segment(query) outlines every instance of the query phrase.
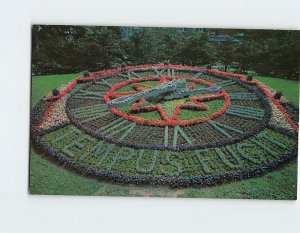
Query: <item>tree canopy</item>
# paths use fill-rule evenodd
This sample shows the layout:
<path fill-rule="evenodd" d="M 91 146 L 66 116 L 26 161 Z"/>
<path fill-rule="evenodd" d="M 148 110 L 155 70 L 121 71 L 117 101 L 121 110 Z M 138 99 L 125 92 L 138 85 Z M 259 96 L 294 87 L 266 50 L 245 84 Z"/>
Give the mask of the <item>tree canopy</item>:
<path fill-rule="evenodd" d="M 33 74 L 71 73 L 86 70 L 94 71 L 104 69 L 113 68 L 123 65 L 151 64 L 159 62 L 197 66 L 212 65 L 217 65 L 226 70 L 234 65 L 238 72 L 252 71 L 262 75 L 270 75 L 284 78 L 299 79 L 300 49 L 300 31 L 284 30 L 240 30 L 212 29 L 198 30 L 194 29 L 164 28 L 118 27 L 67 26 L 45 25 L 33 25 L 32 30 L 32 68 Z M 215 35 L 220 35 L 217 41 L 213 39 Z"/>

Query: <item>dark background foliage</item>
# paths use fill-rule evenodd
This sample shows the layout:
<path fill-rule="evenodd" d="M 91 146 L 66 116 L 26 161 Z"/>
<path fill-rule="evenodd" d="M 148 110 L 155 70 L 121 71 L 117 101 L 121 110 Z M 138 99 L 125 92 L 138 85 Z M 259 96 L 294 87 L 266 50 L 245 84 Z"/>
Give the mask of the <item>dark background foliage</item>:
<path fill-rule="evenodd" d="M 205 29 L 197 28 L 153 28 L 131 27 L 102 27 L 80 26 L 33 25 L 32 30 L 32 69 L 33 75 L 40 74 L 52 74 L 80 72 L 84 70 L 94 71 L 104 69 L 114 68 L 123 65 L 151 64 L 159 62 L 197 66 L 212 65 L 226 71 L 230 69 L 235 72 L 241 73 L 254 72 L 260 75 L 267 75 L 290 79 L 299 79 L 300 49 L 300 31 L 282 30 Z"/>

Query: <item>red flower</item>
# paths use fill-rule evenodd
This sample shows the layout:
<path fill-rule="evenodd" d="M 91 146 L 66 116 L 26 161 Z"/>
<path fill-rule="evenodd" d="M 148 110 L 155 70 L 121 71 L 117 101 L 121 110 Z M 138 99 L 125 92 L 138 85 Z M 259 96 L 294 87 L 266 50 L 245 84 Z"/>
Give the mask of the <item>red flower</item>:
<path fill-rule="evenodd" d="M 140 69 L 148 69 L 153 67 L 166 68 L 171 68 L 188 69 L 197 70 L 203 72 L 208 72 L 212 74 L 221 75 L 239 79 L 244 82 L 249 83 L 253 83 L 262 90 L 265 95 L 274 103 L 284 116 L 294 130 L 298 132 L 298 127 L 293 121 L 278 100 L 274 99 L 273 95 L 259 82 L 257 80 L 253 81 L 247 81 L 246 76 L 238 74 L 229 73 L 221 71 L 214 69 L 209 70 L 205 68 L 199 67 L 195 67 L 179 65 L 175 65 L 167 64 L 169 65 L 159 64 L 144 64 L 146 65 L 132 66 L 128 66 L 121 68 L 114 69 L 91 73 L 89 78 L 84 78 L 80 77 L 75 80 L 69 84 L 66 88 L 61 91 L 59 96 L 51 98 L 56 101 L 46 110 L 43 116 L 39 122 L 35 125 L 35 130 L 38 130 L 44 120 L 54 108 L 59 99 L 64 96 L 68 93 L 75 87 L 78 82 L 84 81 L 84 82 L 93 80 L 97 77 L 106 76 L 111 76 L 118 73 L 131 70 Z M 135 121 L 140 124 L 155 124 L 159 126 L 163 126 L 167 124 L 175 126 L 179 123 L 175 120 L 181 110 L 176 108 L 174 116 L 166 121 L 157 120 L 140 118 L 136 116 L 128 115 L 114 108 L 110 110 L 113 113 L 121 116 L 126 119 Z M 181 125 L 186 125 L 203 122 L 220 116 L 225 113 L 230 104 L 230 100 L 227 94 L 224 96 L 225 100 L 225 104 L 221 110 L 201 119 L 196 119 L 192 121 L 188 120 L 181 121 Z M 104 96 L 104 101 L 107 103 L 114 92 L 117 89 L 128 84 L 137 81 L 134 79 L 130 79 L 132 80 L 127 80 L 126 84 L 124 82 L 116 85 Z M 167 117 L 162 109 L 158 108 L 158 110 L 163 119 L 167 119 Z M 151 76 L 146 78 L 138 79 L 139 80 L 153 80 Z M 199 79 L 205 85 L 210 86 L 211 84 L 203 80 Z M 183 108 L 188 106 L 182 106 Z"/>

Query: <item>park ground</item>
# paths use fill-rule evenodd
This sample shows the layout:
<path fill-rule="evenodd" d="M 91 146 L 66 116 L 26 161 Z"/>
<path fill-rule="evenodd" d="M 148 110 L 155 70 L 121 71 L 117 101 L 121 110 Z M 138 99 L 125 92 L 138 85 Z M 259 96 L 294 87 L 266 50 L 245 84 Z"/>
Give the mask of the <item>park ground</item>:
<path fill-rule="evenodd" d="M 242 198 L 249 199 L 287 199 L 294 200 L 297 196 L 297 161 L 295 160 L 273 171 L 261 176 L 245 180 L 222 184 L 211 187 L 170 188 L 165 186 L 144 186 L 104 182 L 94 178 L 86 177 L 71 171 L 50 161 L 43 155 L 37 153 L 31 148 L 29 157 L 30 161 L 29 190 L 31 194 L 56 195 L 89 195 L 112 196 L 145 196 L 168 197 L 225 198 L 231 198 L 238 199 Z M 31 106 L 34 107 L 37 102 L 50 91 L 58 87 L 75 79 L 80 74 L 66 74 L 64 75 L 48 75 L 32 77 L 32 85 Z M 284 96 L 295 104 L 299 106 L 299 82 L 291 80 L 269 77 L 255 76 L 254 78 L 267 85 L 279 91 L 283 92 Z"/>

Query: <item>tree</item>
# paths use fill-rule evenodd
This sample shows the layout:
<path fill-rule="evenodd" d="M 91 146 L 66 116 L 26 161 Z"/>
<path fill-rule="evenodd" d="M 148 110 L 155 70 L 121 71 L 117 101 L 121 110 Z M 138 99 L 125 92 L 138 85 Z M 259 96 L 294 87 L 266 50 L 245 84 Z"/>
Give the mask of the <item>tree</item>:
<path fill-rule="evenodd" d="M 225 72 L 226 72 L 229 65 L 234 61 L 236 57 L 235 54 L 237 49 L 237 45 L 233 37 L 227 36 L 226 35 L 226 40 L 222 43 L 219 44 L 219 60 L 224 64 L 224 68 Z"/>
<path fill-rule="evenodd" d="M 210 29 L 204 32 L 198 32 L 194 29 L 180 30 L 176 28 L 135 28 L 129 27 L 130 35 L 128 39 L 122 38 L 122 32 L 120 27 L 61 26 L 51 25 L 34 25 L 32 29 L 32 68 L 33 74 L 68 73 L 79 72 L 86 69 L 91 71 L 103 69 L 114 68 L 123 64 L 132 65 L 165 62 L 180 64 L 201 66 L 209 64 L 213 65 L 219 62 L 223 63 L 226 71 L 229 65 L 235 61 L 239 63 L 240 72 L 252 70 L 262 75 L 266 75 L 297 79 L 299 78 L 300 49 L 300 31 L 278 30 L 246 30 Z M 212 31 L 227 36 L 224 42 L 218 43 L 210 43 L 208 37 Z M 243 33 L 239 44 L 235 38 L 238 33 Z"/>
<path fill-rule="evenodd" d="M 261 50 L 259 44 L 254 41 L 250 40 L 243 40 L 237 47 L 235 50 L 235 60 L 239 63 L 240 73 L 244 73 L 243 72 L 255 69 L 257 60 L 261 53 Z"/>

